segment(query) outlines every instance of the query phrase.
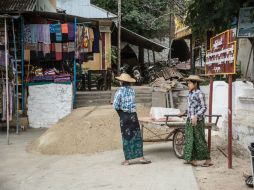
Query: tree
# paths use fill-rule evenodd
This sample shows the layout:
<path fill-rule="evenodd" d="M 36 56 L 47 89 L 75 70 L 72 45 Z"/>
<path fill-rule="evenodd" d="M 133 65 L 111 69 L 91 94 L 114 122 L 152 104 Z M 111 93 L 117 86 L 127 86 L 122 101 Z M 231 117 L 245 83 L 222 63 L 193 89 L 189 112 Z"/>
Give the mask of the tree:
<path fill-rule="evenodd" d="M 238 18 L 239 9 L 243 6 L 248 6 L 253 4 L 253 0 L 197 0 L 189 1 L 189 2 L 186 20 L 186 24 L 192 28 L 192 34 L 197 37 L 202 39 L 206 34 L 208 30 L 216 32 L 214 33 L 219 33 L 231 27 L 234 20 Z"/>
<path fill-rule="evenodd" d="M 168 36 L 169 28 L 169 15 L 182 6 L 181 1 L 183 0 L 127 0 L 122 0 L 122 25 L 138 33 L 147 37 L 163 37 Z M 117 0 L 92 0 L 92 3 L 113 13 L 117 14 Z"/>

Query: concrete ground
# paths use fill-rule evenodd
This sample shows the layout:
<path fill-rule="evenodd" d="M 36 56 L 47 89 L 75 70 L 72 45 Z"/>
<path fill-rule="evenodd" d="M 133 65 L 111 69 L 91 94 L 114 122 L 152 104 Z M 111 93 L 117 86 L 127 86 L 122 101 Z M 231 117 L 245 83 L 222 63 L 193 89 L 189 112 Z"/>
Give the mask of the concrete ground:
<path fill-rule="evenodd" d="M 199 189 L 191 166 L 183 164 L 183 161 L 176 158 L 171 147 L 171 143 L 146 145 L 144 151 L 147 158 L 151 159 L 153 163 L 149 165 L 137 165 L 125 166 L 119 165 L 123 158 L 122 150 L 118 150 L 91 155 L 72 155 L 68 156 L 62 155 L 43 155 L 32 153 L 27 153 L 25 149 L 28 142 L 42 134 L 46 130 L 38 129 L 31 129 L 18 135 L 11 134 L 10 139 L 11 145 L 6 145 L 6 136 L 2 131 L 0 134 L 0 190 L 80 190 L 93 190 L 97 189 L 114 190 L 116 189 L 129 190 L 194 190 Z"/>

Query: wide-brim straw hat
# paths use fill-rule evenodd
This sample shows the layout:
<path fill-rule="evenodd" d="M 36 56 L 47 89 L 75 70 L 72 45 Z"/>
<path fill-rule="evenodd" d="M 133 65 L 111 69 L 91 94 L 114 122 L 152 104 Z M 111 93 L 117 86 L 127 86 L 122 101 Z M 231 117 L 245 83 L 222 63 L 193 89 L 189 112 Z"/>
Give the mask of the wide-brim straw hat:
<path fill-rule="evenodd" d="M 200 78 L 198 75 L 190 75 L 189 77 L 184 79 L 186 81 L 191 81 L 204 82 L 205 80 Z"/>
<path fill-rule="evenodd" d="M 135 83 L 137 81 L 128 74 L 124 73 L 123 72 L 120 76 L 116 77 L 115 78 L 120 81 L 132 83 Z"/>

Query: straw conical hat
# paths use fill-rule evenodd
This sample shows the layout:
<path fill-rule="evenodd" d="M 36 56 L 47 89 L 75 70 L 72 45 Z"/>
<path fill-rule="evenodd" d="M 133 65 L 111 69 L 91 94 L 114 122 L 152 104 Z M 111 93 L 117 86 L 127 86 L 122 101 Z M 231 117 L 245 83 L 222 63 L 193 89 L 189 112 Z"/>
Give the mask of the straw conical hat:
<path fill-rule="evenodd" d="M 119 77 L 115 77 L 117 80 L 127 82 L 134 83 L 137 81 L 128 74 L 124 73 L 122 73 Z"/>
<path fill-rule="evenodd" d="M 189 77 L 184 79 L 186 81 L 193 81 L 204 82 L 205 80 L 200 78 L 198 75 L 190 75 Z"/>

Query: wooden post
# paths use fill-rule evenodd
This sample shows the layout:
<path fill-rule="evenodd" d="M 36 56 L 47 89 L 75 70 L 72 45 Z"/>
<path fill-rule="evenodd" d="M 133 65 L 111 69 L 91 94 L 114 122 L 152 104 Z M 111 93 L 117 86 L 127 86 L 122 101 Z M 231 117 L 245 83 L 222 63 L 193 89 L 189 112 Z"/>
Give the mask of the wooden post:
<path fill-rule="evenodd" d="M 6 69 L 5 67 L 6 71 L 6 102 L 7 100 L 6 107 L 6 114 L 7 118 L 6 116 L 7 132 L 7 142 L 8 146 L 10 144 L 9 139 L 9 85 L 8 68 L 8 52 L 7 39 L 8 41 L 7 34 L 8 36 L 7 31 L 7 20 L 6 17 L 4 21 L 5 25 L 5 63 Z"/>
<path fill-rule="evenodd" d="M 117 69 L 119 75 L 120 74 L 121 60 L 121 0 L 118 0 L 118 65 Z"/>
<path fill-rule="evenodd" d="M 172 37 L 171 33 L 172 27 L 172 22 L 171 24 L 172 20 L 172 13 L 170 13 L 170 19 L 169 23 L 170 21 L 169 26 L 169 45 L 168 60 L 169 66 L 171 66 L 171 51 Z"/>
<path fill-rule="evenodd" d="M 139 63 L 142 65 L 144 65 L 144 48 L 139 46 Z"/>
<path fill-rule="evenodd" d="M 212 115 L 212 111 L 213 95 L 213 76 L 210 76 L 210 84 L 209 99 L 209 114 L 210 116 Z M 211 128 L 209 128 L 208 131 L 208 147 L 210 153 L 211 147 Z M 213 122 L 212 121 L 212 117 L 209 117 L 209 123 Z"/>
<path fill-rule="evenodd" d="M 228 77 L 228 86 L 229 84 L 228 89 L 228 168 L 231 169 L 232 169 L 232 74 L 229 74 Z"/>

